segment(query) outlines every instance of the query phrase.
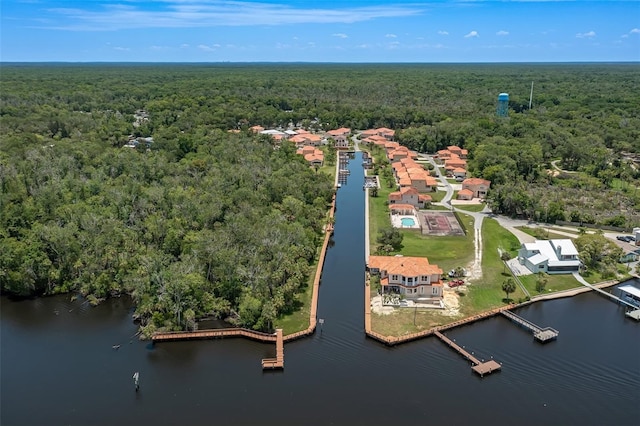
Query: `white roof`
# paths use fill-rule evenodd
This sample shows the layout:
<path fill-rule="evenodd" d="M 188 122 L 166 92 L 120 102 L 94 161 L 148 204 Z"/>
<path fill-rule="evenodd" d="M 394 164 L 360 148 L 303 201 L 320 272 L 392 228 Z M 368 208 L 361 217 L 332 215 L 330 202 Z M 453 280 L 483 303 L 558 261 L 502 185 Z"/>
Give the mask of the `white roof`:
<path fill-rule="evenodd" d="M 550 240 L 551 244 L 557 248 L 560 247 L 560 255 L 577 255 L 579 254 L 576 248 L 573 243 L 570 239 L 553 239 L 555 240 Z"/>
<path fill-rule="evenodd" d="M 535 254 L 535 255 L 529 258 L 528 259 L 529 262 L 534 265 L 537 265 L 546 261 L 549 259 L 547 257 L 541 254 Z"/>
<path fill-rule="evenodd" d="M 621 291 L 630 294 L 636 297 L 640 298 L 640 289 L 637 288 L 631 285 L 620 286 L 619 289 Z"/>
<path fill-rule="evenodd" d="M 283 133 L 285 133 L 289 135 L 297 135 L 297 132 L 293 130 L 289 130 L 291 129 L 287 130 Z"/>
<path fill-rule="evenodd" d="M 275 135 L 283 135 L 286 133 L 273 129 L 270 129 L 259 132 L 262 134 Z"/>

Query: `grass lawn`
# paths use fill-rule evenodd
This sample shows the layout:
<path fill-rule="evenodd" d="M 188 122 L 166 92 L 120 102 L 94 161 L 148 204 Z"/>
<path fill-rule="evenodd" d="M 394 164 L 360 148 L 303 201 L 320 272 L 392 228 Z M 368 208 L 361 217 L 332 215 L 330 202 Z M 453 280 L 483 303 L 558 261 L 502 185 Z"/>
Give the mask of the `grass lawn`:
<path fill-rule="evenodd" d="M 578 230 L 570 228 L 556 227 L 550 227 L 549 229 L 553 231 L 554 230 L 569 233 L 574 234 L 577 236 L 581 235 L 580 234 L 580 232 Z"/>
<path fill-rule="evenodd" d="M 454 208 L 471 212 L 479 212 L 483 210 L 485 206 L 485 202 L 480 204 L 474 204 L 458 205 L 454 205 Z"/>
<path fill-rule="evenodd" d="M 336 166 L 335 162 L 331 165 L 330 165 L 325 162 L 323 166 L 318 169 L 318 171 L 327 174 L 335 181 L 336 170 Z M 324 147 L 320 148 L 325 152 L 325 158 L 326 156 L 326 150 L 330 148 Z"/>
<path fill-rule="evenodd" d="M 441 191 L 435 190 L 437 191 L 433 191 L 426 194 L 432 197 L 432 202 L 440 202 L 446 195 L 446 191 Z"/>
<path fill-rule="evenodd" d="M 371 314 L 371 322 L 372 330 L 387 336 L 400 336 L 425 330 L 432 328 L 436 326 L 443 325 L 453 322 L 461 318 L 445 316 L 438 310 L 428 309 L 416 310 L 412 308 L 398 308 L 391 314 L 387 315 Z"/>
<path fill-rule="evenodd" d="M 464 267 L 473 260 L 474 252 L 474 237 L 473 233 L 463 236 L 423 236 L 419 230 L 399 230 L 403 235 L 403 248 L 398 253 L 407 256 L 413 256 L 428 257 L 430 263 L 438 265 L 444 272 L 459 266 Z M 463 220 L 467 229 L 473 229 L 473 218 L 467 215 L 460 214 L 461 220 Z"/>
<path fill-rule="evenodd" d="M 617 264 L 617 270 L 618 276 L 609 278 L 603 278 L 599 271 L 591 270 L 581 274 L 586 281 L 591 284 L 595 284 L 613 279 L 622 280 L 626 279 L 631 277 L 628 270 L 626 264 Z"/>
<path fill-rule="evenodd" d="M 571 237 L 564 235 L 551 232 L 546 228 L 533 228 L 525 226 L 516 227 L 516 228 L 540 240 L 557 239 L 566 239 Z M 576 238 L 578 235 L 576 232 Z"/>
<path fill-rule="evenodd" d="M 552 275 L 547 275 L 547 284 L 544 292 L 540 293 L 536 290 L 537 274 L 530 274 L 532 275 L 519 276 L 520 280 L 532 296 L 575 288 L 583 286 L 570 274 Z"/>
<path fill-rule="evenodd" d="M 505 293 L 501 289 L 502 283 L 511 276 L 509 272 L 504 272 L 504 265 L 499 256 L 498 248 L 508 251 L 514 257 L 520 247 L 518 239 L 510 232 L 499 225 L 495 219 L 486 218 L 483 222 L 482 232 L 483 246 L 482 271 L 482 278 L 471 285 L 468 294 L 461 304 L 461 312 L 468 316 L 499 306 L 504 304 Z M 508 296 L 513 300 L 517 301 L 525 296 L 521 289 L 516 285 L 516 291 Z"/>
<path fill-rule="evenodd" d="M 382 181 L 381 184 L 382 187 L 378 190 L 378 197 L 373 197 L 369 196 L 369 225 L 370 247 L 370 252 L 374 254 L 377 245 L 376 240 L 379 230 L 382 229 L 391 227 L 390 214 L 387 203 L 388 195 L 395 189 L 386 187 Z"/>

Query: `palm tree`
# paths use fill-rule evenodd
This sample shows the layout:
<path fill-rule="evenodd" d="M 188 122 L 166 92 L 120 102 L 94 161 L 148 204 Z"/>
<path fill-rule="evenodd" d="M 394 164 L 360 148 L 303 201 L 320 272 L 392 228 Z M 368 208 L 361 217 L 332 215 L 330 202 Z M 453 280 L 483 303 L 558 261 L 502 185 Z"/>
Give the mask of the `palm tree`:
<path fill-rule="evenodd" d="M 506 301 L 509 302 L 509 294 L 514 292 L 516 290 L 516 286 L 514 281 L 512 278 L 508 278 L 503 282 L 502 286 L 502 290 L 506 293 Z"/>
<path fill-rule="evenodd" d="M 511 258 L 511 257 L 510 253 L 506 251 L 502 251 L 500 257 L 503 262 L 503 273 L 506 273 L 506 262 L 510 260 Z"/>

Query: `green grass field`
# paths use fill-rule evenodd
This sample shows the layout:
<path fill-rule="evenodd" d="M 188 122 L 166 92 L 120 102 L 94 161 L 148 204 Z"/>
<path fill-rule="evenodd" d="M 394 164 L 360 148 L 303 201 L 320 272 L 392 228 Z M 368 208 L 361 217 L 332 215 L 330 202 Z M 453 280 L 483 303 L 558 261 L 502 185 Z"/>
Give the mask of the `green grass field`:
<path fill-rule="evenodd" d="M 438 265 L 445 272 L 460 266 L 464 267 L 473 260 L 474 252 L 474 236 L 472 233 L 464 236 L 423 236 L 419 230 L 400 230 L 403 235 L 403 249 L 398 253 L 407 256 L 415 256 L 428 257 L 430 263 Z M 473 218 L 467 215 L 461 214 L 461 219 L 466 222 L 465 225 L 469 229 L 473 229 Z"/>
<path fill-rule="evenodd" d="M 505 293 L 501 289 L 502 283 L 512 275 L 504 269 L 504 265 L 499 256 L 498 248 L 508 251 L 514 257 L 520 246 L 518 239 L 510 232 L 503 228 L 493 219 L 484 219 L 482 230 L 483 247 L 482 270 L 482 278 L 470 286 L 469 294 L 461 305 L 461 311 L 469 316 L 504 304 Z M 516 291 L 509 295 L 510 299 L 517 301 L 526 297 L 520 288 L 516 286 Z"/>
<path fill-rule="evenodd" d="M 537 275 L 535 274 L 521 276 L 519 277 L 522 283 L 532 296 L 575 288 L 582 286 L 571 274 L 551 275 L 547 275 L 547 283 L 544 292 L 541 293 L 536 290 Z"/>
<path fill-rule="evenodd" d="M 540 240 L 557 239 L 566 239 L 571 237 L 553 232 L 546 228 L 535 228 L 524 226 L 516 227 L 516 228 Z M 577 236 L 579 234 L 574 234 Z"/>

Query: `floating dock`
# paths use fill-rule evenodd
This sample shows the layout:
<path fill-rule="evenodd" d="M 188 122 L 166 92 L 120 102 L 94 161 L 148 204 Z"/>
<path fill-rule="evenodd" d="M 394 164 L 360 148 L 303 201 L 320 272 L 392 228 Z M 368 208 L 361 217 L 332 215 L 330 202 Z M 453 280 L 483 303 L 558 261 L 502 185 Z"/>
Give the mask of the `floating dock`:
<path fill-rule="evenodd" d="M 450 347 L 472 363 L 472 370 L 482 377 L 486 374 L 501 370 L 501 364 L 500 364 L 494 360 L 486 361 L 479 360 L 467 351 L 438 331 L 434 331 L 434 335 L 436 336 Z"/>
<path fill-rule="evenodd" d="M 533 333 L 534 338 L 538 341 L 544 343 L 553 340 L 557 339 L 559 332 L 551 327 L 542 328 L 531 322 L 523 318 L 508 310 L 503 310 L 501 313 L 506 317 L 514 322 L 519 325 L 529 330 Z"/>

